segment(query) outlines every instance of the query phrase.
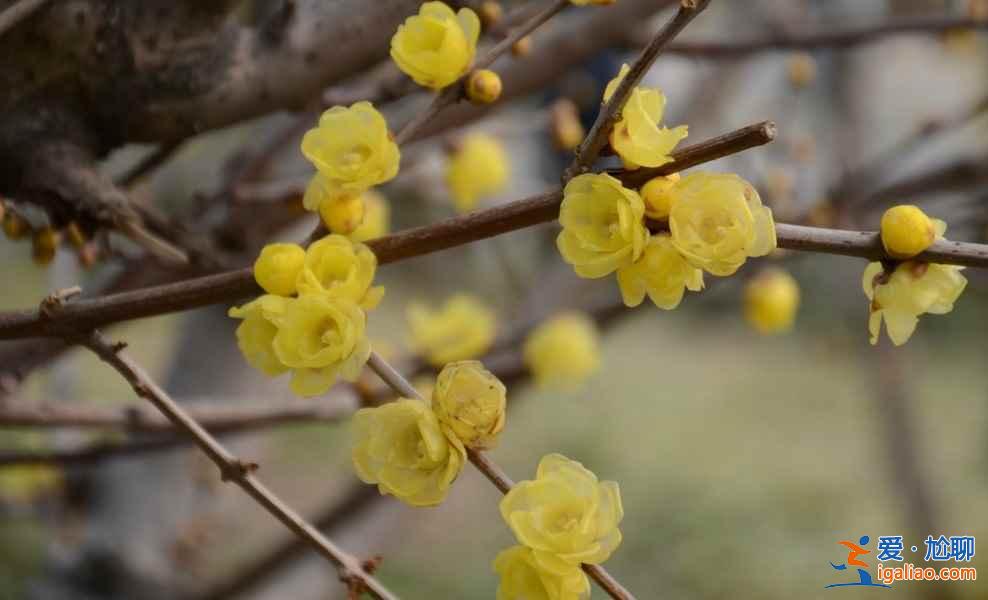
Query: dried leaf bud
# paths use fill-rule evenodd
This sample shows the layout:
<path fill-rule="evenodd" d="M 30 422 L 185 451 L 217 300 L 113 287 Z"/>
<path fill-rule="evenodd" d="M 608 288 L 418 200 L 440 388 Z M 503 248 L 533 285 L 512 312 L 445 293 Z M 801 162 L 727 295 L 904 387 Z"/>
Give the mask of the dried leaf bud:
<path fill-rule="evenodd" d="M 489 29 L 498 23 L 503 18 L 503 7 L 498 1 L 488 0 L 482 3 L 479 10 L 479 16 L 485 29 Z"/>
<path fill-rule="evenodd" d="M 74 248 L 80 248 L 86 243 L 87 237 L 81 227 L 77 222 L 74 221 L 69 223 L 65 230 L 66 238 Z"/>
<path fill-rule="evenodd" d="M 512 54 L 517 57 L 522 57 L 526 56 L 531 52 L 532 42 L 530 36 L 525 36 L 512 45 L 511 50 Z"/>

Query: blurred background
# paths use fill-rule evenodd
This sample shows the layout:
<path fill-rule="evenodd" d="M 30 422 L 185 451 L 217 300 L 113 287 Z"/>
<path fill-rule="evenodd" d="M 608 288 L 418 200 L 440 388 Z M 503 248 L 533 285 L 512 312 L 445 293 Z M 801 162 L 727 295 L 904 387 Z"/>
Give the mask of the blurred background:
<path fill-rule="evenodd" d="M 559 451 L 622 486 L 624 542 L 606 568 L 641 598 L 823 597 L 885 592 L 823 589 L 840 578 L 829 564 L 847 556 L 837 540 L 895 534 L 920 547 L 928 534 L 988 536 L 988 278 L 969 268 L 969 286 L 950 315 L 924 317 L 909 344 L 869 346 L 861 258 L 782 252 L 750 262 L 733 278 L 714 280 L 669 313 L 647 303 L 601 322 L 601 368 L 585 385 L 565 392 L 536 389 L 523 376 L 510 384 L 508 424 L 492 457 L 516 479 L 531 478 L 541 455 Z M 735 172 L 754 183 L 779 221 L 873 230 L 890 204 L 913 203 L 948 223 L 950 239 L 985 242 L 988 231 L 988 38 L 985 28 L 943 28 L 945 20 L 987 16 L 984 2 L 955 0 L 716 0 L 645 77 L 667 95 L 666 125 L 689 124 L 688 145 L 758 121 L 775 120 L 780 134 L 773 143 L 700 168 Z M 0 437 L 0 598 L 346 598 L 335 573 L 236 488 L 220 483 L 215 468 L 189 445 L 170 437 L 105 430 L 3 426 Z M 261 479 L 360 558 L 380 555 L 379 578 L 404 598 L 491 598 L 498 583 L 490 561 L 514 540 L 496 510 L 500 494 L 468 467 L 441 508 L 412 509 L 357 482 L 350 461 L 346 419 L 266 428 L 224 437 L 237 453 L 261 464 Z M 555 185 L 569 157 L 551 144 L 549 111 L 558 98 L 573 99 L 589 126 L 604 84 L 671 12 L 616 25 L 625 39 L 596 48 L 585 22 L 600 15 L 575 8 L 534 34 L 531 58 L 505 56 L 494 68 L 553 72 L 546 82 L 478 120 L 417 143 L 403 153 L 402 173 L 384 189 L 394 231 L 456 215 L 444 179 L 447 147 L 476 128 L 500 138 L 510 160 L 510 182 L 480 207 L 518 199 Z M 596 309 L 619 299 L 614 279 L 579 280 L 554 249 L 555 223 L 382 267 L 377 274 L 388 294 L 369 322 L 374 347 L 403 364 L 409 342 L 404 310 L 413 299 L 437 304 L 455 292 L 475 293 L 496 309 L 501 334 L 569 308 Z M 297 150 L 298 138 L 315 120 L 281 113 L 194 137 L 130 188 L 131 198 L 170 215 L 202 214 L 197 226 L 218 229 L 210 204 L 235 203 L 242 224 L 267 217 L 260 204 L 282 203 L 285 214 L 300 214 L 297 188 L 312 172 Z M 293 401 L 285 380 L 269 380 L 249 369 L 237 349 L 226 305 L 116 326 L 111 331 L 175 398 L 198 403 L 273 403 Z M 26 342 L 0 342 L 0 405 L 128 407 L 140 402 L 121 378 L 84 350 L 57 352 Z M 94 291 L 118 278 L 131 258 L 108 257 L 87 270 L 68 249 L 44 267 L 34 264 L 30 242 L 0 239 L 0 311 L 31 307 L 52 290 L 77 284 Z M 766 265 L 788 269 L 799 282 L 802 300 L 793 332 L 762 337 L 743 321 L 743 283 Z M 243 151 L 280 138 L 287 140 L 256 181 L 243 182 L 238 196 L 223 188 Z M 957 583 L 898 583 L 893 593 L 904 598 L 983 598 L 988 592 L 986 581 Z M 232 262 L 249 265 L 259 242 L 302 240 L 316 221 L 307 215 L 245 244 Z M 127 146 L 111 154 L 100 167 L 118 178 L 157 150 L 152 146 Z M 420 92 L 381 105 L 393 128 L 425 105 Z M 594 47 L 573 66 L 537 53 L 576 45 Z M 811 39 L 825 32 L 860 32 L 856 36 L 801 49 L 778 41 Z M 315 401 L 355 406 L 354 392 L 341 386 Z M 373 73 L 330 87 L 329 94 L 359 93 Z M 913 23 L 906 33 L 880 30 L 886 23 Z M 503 2 L 508 16 L 527 2 Z"/>

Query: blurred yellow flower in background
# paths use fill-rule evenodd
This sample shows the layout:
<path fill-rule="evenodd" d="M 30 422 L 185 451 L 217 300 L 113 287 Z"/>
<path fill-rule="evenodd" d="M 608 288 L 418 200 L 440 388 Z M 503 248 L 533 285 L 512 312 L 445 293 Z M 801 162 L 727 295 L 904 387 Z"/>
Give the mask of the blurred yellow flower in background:
<path fill-rule="evenodd" d="M 761 334 L 775 334 L 789 331 L 794 323 L 800 300 L 800 289 L 796 280 L 787 272 L 781 269 L 771 268 L 762 271 L 746 284 L 744 292 L 744 313 L 747 320 Z"/>
<path fill-rule="evenodd" d="M 883 320 L 889 337 L 895 346 L 904 344 L 915 330 L 919 316 L 925 313 L 944 314 L 951 312 L 954 303 L 966 287 L 967 280 L 960 272 L 964 267 L 911 261 L 899 264 L 890 275 L 884 272 L 882 264 L 878 262 L 870 263 L 864 272 L 862 282 L 865 295 L 871 300 L 869 321 L 870 341 L 874 346 L 877 342 Z"/>
<path fill-rule="evenodd" d="M 621 118 L 614 126 L 610 134 L 610 142 L 613 149 L 623 160 L 627 168 L 636 168 L 640 166 L 655 167 L 672 161 L 670 154 L 677 144 L 689 134 L 687 126 L 679 126 L 671 130 L 660 126 L 665 108 L 666 98 L 659 89 L 636 87 L 631 93 L 621 111 Z M 605 103 L 609 100 L 629 71 L 628 64 L 623 64 L 618 76 L 611 80 L 606 87 L 603 98 Z"/>
<path fill-rule="evenodd" d="M 502 382 L 478 361 L 467 360 L 450 363 L 441 370 L 432 393 L 432 407 L 442 425 L 467 447 L 480 449 L 493 447 L 496 443 L 496 435 L 505 427 L 506 389 Z"/>
<path fill-rule="evenodd" d="M 568 311 L 557 315 L 542 323 L 529 334 L 524 343 L 523 350 L 524 362 L 539 386 L 562 389 L 575 389 L 598 370 L 600 362 L 599 335 L 594 321 L 582 312 Z"/>
<path fill-rule="evenodd" d="M 443 2 L 433 1 L 422 4 L 418 14 L 407 18 L 391 39 L 391 56 L 400 70 L 407 74 L 419 85 L 435 89 L 446 87 L 468 71 L 473 62 L 480 31 L 480 20 L 476 13 L 468 8 L 462 8 L 456 13 Z"/>
<path fill-rule="evenodd" d="M 606 276 L 619 268 L 637 260 L 643 252 L 649 233 L 643 224 L 644 204 L 638 193 L 624 187 L 620 181 L 608 174 L 584 174 L 573 178 L 566 185 L 559 215 L 559 221 L 563 228 L 557 239 L 557 246 L 564 260 L 573 266 L 578 275 L 585 278 L 597 278 Z"/>
<path fill-rule="evenodd" d="M 757 192 L 748 182 L 734 174 L 695 172 L 683 177 L 670 191 L 675 197 L 669 220 L 673 243 L 691 264 L 717 276 L 731 275 L 750 257 L 767 255 L 777 247 L 774 221 L 771 210 L 763 205 Z"/>
<path fill-rule="evenodd" d="M 366 483 L 377 484 L 382 494 L 389 494 L 413 506 L 436 506 L 444 500 L 452 483 L 460 473 L 466 458 L 465 449 L 457 439 L 448 437 L 442 432 L 438 418 L 427 405 L 417 400 L 402 399 L 379 407 L 360 409 L 353 418 L 354 440 L 352 459 L 358 477 Z"/>
<path fill-rule="evenodd" d="M 560 573 L 543 568 L 537 560 L 532 549 L 519 545 L 515 545 L 500 552 L 495 559 L 493 565 L 495 571 L 500 577 L 496 600 L 583 600 L 590 597 L 590 582 L 579 566 L 571 564 Z"/>
<path fill-rule="evenodd" d="M 456 208 L 461 214 L 474 209 L 481 198 L 496 194 L 504 189 L 509 176 L 509 165 L 507 155 L 500 141 L 490 135 L 478 132 L 470 134 L 463 139 L 448 161 L 445 178 Z"/>
<path fill-rule="evenodd" d="M 632 264 L 621 267 L 616 274 L 623 301 L 627 307 L 639 306 L 647 295 L 657 307 L 668 310 L 676 308 L 680 304 L 686 288 L 697 293 L 704 287 L 702 271 L 689 263 L 679 252 L 673 244 L 670 235 L 664 233 L 651 236 L 641 257 Z"/>
<path fill-rule="evenodd" d="M 447 363 L 479 357 L 487 351 L 493 343 L 495 335 L 495 313 L 479 299 L 467 294 L 457 294 L 446 301 L 438 310 L 434 310 L 420 303 L 411 303 L 407 311 L 407 318 L 411 333 L 411 343 L 414 350 L 422 355 L 434 366 L 441 367 Z"/>

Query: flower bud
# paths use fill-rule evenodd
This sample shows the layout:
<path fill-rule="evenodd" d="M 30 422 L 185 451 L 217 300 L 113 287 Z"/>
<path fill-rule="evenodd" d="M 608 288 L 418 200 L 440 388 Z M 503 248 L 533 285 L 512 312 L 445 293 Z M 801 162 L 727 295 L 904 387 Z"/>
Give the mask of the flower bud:
<path fill-rule="evenodd" d="M 670 190 L 680 178 L 678 172 L 670 175 L 656 177 L 647 182 L 641 189 L 641 195 L 645 205 L 645 215 L 653 219 L 667 219 L 671 211 L 673 198 Z"/>
<path fill-rule="evenodd" d="M 883 215 L 881 221 L 881 236 L 883 245 L 888 253 L 895 258 L 908 258 L 916 255 L 927 249 L 938 237 L 944 233 L 946 226 L 943 221 L 930 219 L 922 210 L 913 205 L 900 205 L 888 209 Z"/>
<path fill-rule="evenodd" d="M 467 95 L 470 100 L 477 104 L 490 104 L 496 102 L 500 96 L 502 91 L 502 83 L 500 77 L 496 72 L 486 69 L 481 69 L 471 73 L 467 81 Z"/>
<path fill-rule="evenodd" d="M 55 256 L 57 248 L 61 240 L 61 234 L 51 226 L 47 226 L 34 233 L 32 241 L 33 242 L 32 255 L 36 264 L 43 266 L 50 264 Z"/>
<path fill-rule="evenodd" d="M 12 209 L 7 208 L 2 216 L 2 227 L 5 234 L 10 240 L 17 240 L 23 238 L 31 229 L 30 224 L 22 217 Z"/>
<path fill-rule="evenodd" d="M 362 224 L 365 214 L 365 205 L 362 196 L 346 194 L 333 198 L 326 199 L 320 204 L 319 212 L 323 222 L 330 232 L 343 235 L 349 235 Z"/>
<path fill-rule="evenodd" d="M 530 36 L 525 36 L 512 45 L 511 50 L 512 55 L 519 57 L 527 56 L 531 52 L 532 42 Z"/>
<path fill-rule="evenodd" d="M 488 0 L 482 3 L 479 9 L 479 15 L 482 23 L 485 29 L 489 29 L 498 23 L 503 18 L 503 7 L 498 1 Z"/>
<path fill-rule="evenodd" d="M 744 295 L 744 311 L 747 321 L 761 334 L 772 334 L 785 332 L 790 330 L 795 319 L 800 299 L 800 292 L 798 284 L 790 274 L 780 269 L 766 269 L 746 284 Z"/>
<path fill-rule="evenodd" d="M 506 392 L 505 386 L 478 361 L 462 361 L 447 364 L 439 374 L 432 396 L 432 407 L 440 422 L 468 448 L 489 448 L 495 446 L 497 434 L 502 430 L 505 422 Z"/>
<path fill-rule="evenodd" d="M 254 276 L 258 284 L 268 293 L 283 296 L 292 296 L 296 291 L 296 282 L 303 267 L 305 259 L 305 250 L 295 244 L 281 243 L 267 244 L 262 250 L 253 267 Z"/>
<path fill-rule="evenodd" d="M 77 249 L 82 247 L 86 243 L 87 238 L 85 233 L 77 222 L 71 221 L 65 230 L 65 235 L 70 244 Z"/>
<path fill-rule="evenodd" d="M 789 79 L 794 88 L 800 89 L 812 84 L 816 77 L 816 63 L 812 56 L 803 52 L 799 52 L 790 56 L 787 67 Z"/>
<path fill-rule="evenodd" d="M 555 102 L 550 110 L 550 126 L 552 138 L 557 148 L 564 151 L 571 151 L 576 149 L 585 137 L 585 130 L 579 118 L 579 114 L 576 106 L 571 100 L 563 98 Z"/>

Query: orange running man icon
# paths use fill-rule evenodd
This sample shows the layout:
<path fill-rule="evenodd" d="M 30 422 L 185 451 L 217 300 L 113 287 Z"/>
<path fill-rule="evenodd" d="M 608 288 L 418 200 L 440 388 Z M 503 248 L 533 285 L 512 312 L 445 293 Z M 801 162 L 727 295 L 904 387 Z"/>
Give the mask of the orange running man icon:
<path fill-rule="evenodd" d="M 857 566 L 868 567 L 867 563 L 857 558 L 859 556 L 870 553 L 871 551 L 867 550 L 848 540 L 838 541 L 839 544 L 848 548 L 849 550 L 846 566 Z M 867 544 L 867 541 L 862 542 Z"/>

